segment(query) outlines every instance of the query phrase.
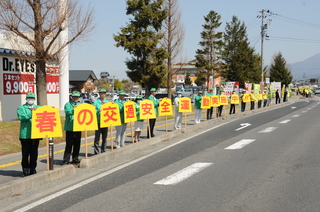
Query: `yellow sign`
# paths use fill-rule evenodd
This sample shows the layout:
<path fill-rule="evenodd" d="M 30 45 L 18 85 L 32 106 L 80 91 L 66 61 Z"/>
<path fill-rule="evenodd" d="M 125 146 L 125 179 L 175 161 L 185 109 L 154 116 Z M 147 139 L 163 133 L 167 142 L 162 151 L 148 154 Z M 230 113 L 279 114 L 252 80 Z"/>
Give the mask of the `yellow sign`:
<path fill-rule="evenodd" d="M 246 103 L 251 101 L 251 97 L 250 94 L 246 93 L 243 95 L 242 101 Z"/>
<path fill-rule="evenodd" d="M 211 106 L 211 101 L 210 103 L 211 99 L 209 96 L 203 96 L 201 100 L 201 109 L 209 109 Z"/>
<path fill-rule="evenodd" d="M 159 116 L 173 115 L 171 114 L 173 114 L 172 103 L 171 99 L 167 98 L 163 98 L 160 102 L 159 107 Z"/>
<path fill-rule="evenodd" d="M 187 97 L 182 97 L 180 100 L 179 107 L 178 111 L 181 112 L 192 112 L 191 101 L 191 99 Z"/>
<path fill-rule="evenodd" d="M 140 106 L 139 110 L 140 108 L 139 114 L 140 112 L 140 118 L 143 119 L 152 119 L 156 118 L 156 115 L 154 106 L 154 102 L 150 100 L 146 99 L 140 102 Z"/>
<path fill-rule="evenodd" d="M 60 109 L 45 105 L 38 108 L 34 110 L 32 110 L 32 126 L 31 137 L 32 139 L 39 138 L 45 138 L 46 136 L 51 137 L 62 137 L 62 130 L 60 118 L 59 110 Z"/>
<path fill-rule="evenodd" d="M 220 100 L 218 95 L 215 95 L 211 96 L 211 105 L 212 107 L 216 107 L 220 106 Z"/>
<path fill-rule="evenodd" d="M 137 121 L 136 111 L 135 104 L 133 101 L 126 101 L 124 104 L 124 122 L 127 123 L 135 121 Z"/>
<path fill-rule="evenodd" d="M 95 106 L 87 103 L 83 103 L 74 108 L 74 131 L 94 130 L 97 130 L 98 128 L 97 119 L 96 110 Z"/>
<path fill-rule="evenodd" d="M 237 94 L 233 94 L 232 96 L 231 94 L 231 104 L 239 104 L 239 96 Z"/>
<path fill-rule="evenodd" d="M 220 105 L 228 105 L 228 97 L 227 96 L 223 94 L 224 95 L 220 95 Z"/>
<path fill-rule="evenodd" d="M 117 126 L 121 125 L 121 121 L 119 107 L 117 103 L 110 102 L 104 103 L 106 104 L 101 105 L 100 120 L 100 127 L 103 128 L 113 126 Z"/>

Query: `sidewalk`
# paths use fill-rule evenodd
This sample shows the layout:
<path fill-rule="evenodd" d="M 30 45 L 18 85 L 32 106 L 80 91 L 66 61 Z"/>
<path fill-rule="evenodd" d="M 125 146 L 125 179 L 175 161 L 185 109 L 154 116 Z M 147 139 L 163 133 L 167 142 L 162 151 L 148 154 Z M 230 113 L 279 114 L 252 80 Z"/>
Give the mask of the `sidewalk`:
<path fill-rule="evenodd" d="M 268 107 L 252 110 L 254 111 L 247 110 L 244 112 L 240 112 L 240 107 L 236 106 L 236 114 L 230 115 L 226 107 L 223 111 L 222 117 L 218 118 L 215 117 L 215 111 L 211 120 L 204 120 L 206 113 L 205 108 L 203 111 L 203 116 L 200 124 L 196 125 L 194 123 L 194 116 L 187 116 L 186 126 L 184 122 L 185 118 L 183 116 L 182 130 L 173 130 L 174 126 L 173 119 L 168 120 L 168 132 L 166 133 L 165 121 L 157 121 L 155 128 L 155 138 L 147 139 L 146 133 L 147 124 L 144 125 L 144 130 L 142 133 L 140 142 L 132 144 L 130 127 L 127 128 L 126 135 L 126 146 L 112 151 L 110 145 L 110 132 L 108 133 L 107 150 L 104 154 L 93 155 L 93 142 L 94 136 L 88 137 L 88 158 L 85 160 L 85 142 L 82 138 L 80 153 L 80 161 L 79 168 L 93 167 L 121 156 L 132 153 L 143 148 L 163 141 L 172 139 L 182 133 L 191 133 L 208 124 L 212 126 L 220 122 L 260 112 L 278 107 L 284 106 L 292 102 L 286 102 Z M 29 189 L 46 184 L 60 178 L 76 173 L 77 167 L 73 165 L 62 165 L 62 159 L 65 146 L 64 142 L 54 146 L 54 170 L 47 171 L 46 156 L 46 148 L 39 148 L 39 153 L 37 170 L 37 174 L 27 177 L 21 178 L 22 173 L 21 166 L 21 153 L 16 153 L 0 156 L 0 200 L 23 192 Z M 114 140 L 115 132 L 114 130 L 112 133 L 112 141 Z"/>

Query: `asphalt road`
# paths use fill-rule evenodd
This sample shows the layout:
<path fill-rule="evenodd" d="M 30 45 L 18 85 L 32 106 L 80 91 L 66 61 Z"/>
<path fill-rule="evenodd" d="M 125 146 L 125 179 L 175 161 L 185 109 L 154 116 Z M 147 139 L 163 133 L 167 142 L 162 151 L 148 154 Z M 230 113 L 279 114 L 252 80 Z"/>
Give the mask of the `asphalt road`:
<path fill-rule="evenodd" d="M 202 129 L 194 135 L 187 135 L 177 138 L 164 146 L 150 147 L 146 156 L 139 155 L 133 156 L 130 163 L 126 162 L 129 158 L 122 157 L 115 164 L 102 165 L 93 169 L 83 170 L 77 176 L 73 176 L 29 193 L 30 197 L 16 198 L 16 202 L 7 202 L 12 205 L 10 211 L 27 211 L 80 211 L 200 211 L 319 211 L 320 171 L 320 145 L 318 134 L 320 127 L 319 116 L 320 106 L 318 101 L 299 101 L 290 105 L 250 116 L 232 120 L 215 127 Z"/>

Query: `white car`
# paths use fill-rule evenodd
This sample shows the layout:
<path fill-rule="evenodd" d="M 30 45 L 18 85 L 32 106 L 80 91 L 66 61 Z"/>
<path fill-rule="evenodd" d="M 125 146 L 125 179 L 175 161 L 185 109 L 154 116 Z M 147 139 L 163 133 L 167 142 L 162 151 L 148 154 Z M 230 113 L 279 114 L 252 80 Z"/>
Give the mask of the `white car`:
<path fill-rule="evenodd" d="M 316 94 L 320 94 L 320 88 L 316 87 L 315 86 L 314 91 L 315 96 Z"/>

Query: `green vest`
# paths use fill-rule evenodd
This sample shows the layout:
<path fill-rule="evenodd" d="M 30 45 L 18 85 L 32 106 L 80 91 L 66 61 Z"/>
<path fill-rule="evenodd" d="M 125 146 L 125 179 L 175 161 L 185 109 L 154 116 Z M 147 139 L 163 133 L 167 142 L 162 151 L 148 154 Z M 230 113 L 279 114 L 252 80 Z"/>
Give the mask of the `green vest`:
<path fill-rule="evenodd" d="M 32 112 L 27 103 L 23 105 L 22 105 L 17 108 L 17 114 L 18 118 L 20 121 L 20 129 L 19 138 L 22 139 L 31 139 L 31 134 L 32 116 Z M 35 108 L 39 108 L 40 106 L 34 104 L 32 107 Z"/>

